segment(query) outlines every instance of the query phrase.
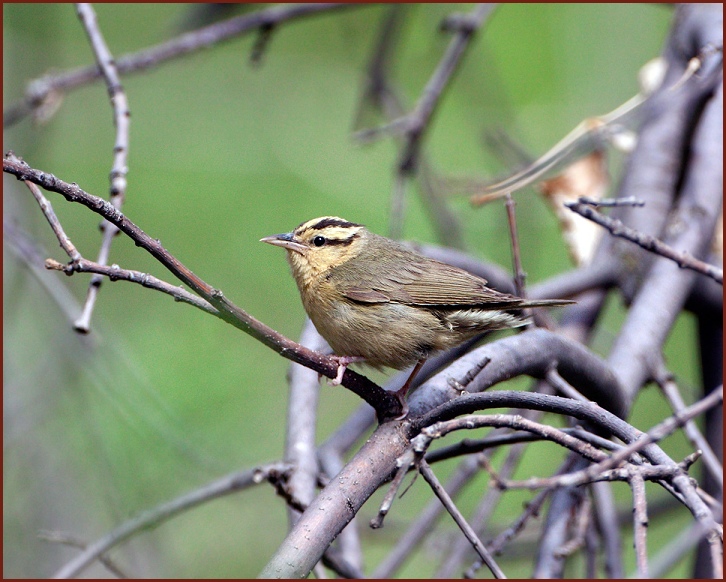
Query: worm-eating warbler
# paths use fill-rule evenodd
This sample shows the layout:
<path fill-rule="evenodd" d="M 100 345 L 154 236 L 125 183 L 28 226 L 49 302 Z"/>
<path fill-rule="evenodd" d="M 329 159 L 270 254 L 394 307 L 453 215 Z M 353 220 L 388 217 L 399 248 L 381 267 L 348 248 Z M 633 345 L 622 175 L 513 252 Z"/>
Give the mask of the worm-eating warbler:
<path fill-rule="evenodd" d="M 427 357 L 439 351 L 454 347 L 483 332 L 526 325 L 529 320 L 517 312 L 527 308 L 568 304 L 572 301 L 548 300 L 530 301 L 489 288 L 486 281 L 461 269 L 418 254 L 398 242 L 370 232 L 363 226 L 338 217 L 326 216 L 304 222 L 292 232 L 264 237 L 260 241 L 285 248 L 305 309 L 317 329 L 333 349 L 339 364 L 337 377 L 333 383 L 339 383 L 348 364 L 359 361 L 378 368 L 385 367 L 400 369 L 419 363 L 398 395 L 402 401 L 413 377 Z"/>

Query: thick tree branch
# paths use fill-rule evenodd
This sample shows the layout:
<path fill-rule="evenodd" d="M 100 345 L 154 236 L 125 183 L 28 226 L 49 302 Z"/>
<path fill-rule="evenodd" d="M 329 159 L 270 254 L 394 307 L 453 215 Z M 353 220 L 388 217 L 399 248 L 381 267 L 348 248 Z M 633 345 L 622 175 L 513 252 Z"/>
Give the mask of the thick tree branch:
<path fill-rule="evenodd" d="M 658 257 L 654 262 L 636 296 L 609 356 L 608 361 L 626 391 L 626 402 L 628 407 L 643 384 L 648 379 L 650 355 L 659 352 L 687 298 L 696 276 L 692 271 L 681 270 L 670 260 Z M 684 178 L 681 197 L 670 219 L 672 234 L 665 239 L 666 243 L 693 256 L 703 256 L 711 241 L 717 217 L 722 205 L 723 158 L 713 154 L 722 150 L 723 126 L 722 85 L 707 104 L 698 123 L 691 148 L 692 156 Z"/>
<path fill-rule="evenodd" d="M 499 382 L 518 374 L 525 374 L 542 379 L 554 364 L 561 376 L 587 397 L 619 416 L 624 415 L 622 392 L 612 371 L 600 358 L 578 343 L 543 329 L 536 329 L 481 346 L 468 353 L 428 381 L 409 398 L 410 416 L 415 417 L 441 404 L 457 399 L 459 393 L 449 382 L 450 378 L 460 379 L 486 357 L 492 362 L 477 373 L 467 388 L 467 392 L 479 392 Z"/>

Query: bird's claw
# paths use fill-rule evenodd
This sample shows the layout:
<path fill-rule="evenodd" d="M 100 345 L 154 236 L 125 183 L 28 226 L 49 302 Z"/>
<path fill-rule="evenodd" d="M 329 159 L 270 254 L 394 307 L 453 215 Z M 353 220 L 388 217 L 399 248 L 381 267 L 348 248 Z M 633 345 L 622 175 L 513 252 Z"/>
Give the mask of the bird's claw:
<path fill-rule="evenodd" d="M 353 363 L 364 361 L 365 358 L 358 356 L 331 356 L 338 364 L 337 374 L 335 378 L 328 380 L 328 383 L 332 386 L 339 386 L 342 382 L 343 376 L 348 366 Z"/>

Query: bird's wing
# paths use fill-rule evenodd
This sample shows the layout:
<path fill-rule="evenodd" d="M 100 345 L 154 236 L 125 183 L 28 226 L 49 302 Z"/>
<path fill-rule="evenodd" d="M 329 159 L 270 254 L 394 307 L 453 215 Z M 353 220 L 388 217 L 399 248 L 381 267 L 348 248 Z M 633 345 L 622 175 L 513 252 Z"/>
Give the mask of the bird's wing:
<path fill-rule="evenodd" d="M 366 268 L 361 268 L 352 273 L 349 265 L 346 279 L 357 283 L 340 285 L 343 294 L 351 300 L 367 303 L 395 302 L 409 305 L 426 306 L 477 307 L 481 309 L 494 309 L 515 307 L 523 302 L 521 298 L 498 292 L 486 286 L 486 281 L 458 268 L 436 261 L 412 255 L 411 260 L 395 271 L 387 271 L 379 264 L 375 273 Z"/>

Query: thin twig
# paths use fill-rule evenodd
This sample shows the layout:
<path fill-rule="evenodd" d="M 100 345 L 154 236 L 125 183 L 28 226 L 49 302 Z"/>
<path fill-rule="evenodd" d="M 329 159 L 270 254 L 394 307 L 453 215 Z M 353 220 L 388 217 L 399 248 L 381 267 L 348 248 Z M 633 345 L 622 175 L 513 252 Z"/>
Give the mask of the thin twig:
<path fill-rule="evenodd" d="M 112 281 L 121 280 L 139 284 L 144 287 L 156 290 L 171 296 L 177 301 L 189 304 L 215 316 L 221 317 L 220 312 L 205 300 L 187 291 L 180 286 L 174 286 L 147 273 L 134 270 L 123 269 L 114 264 L 110 266 L 100 265 L 94 262 L 81 258 L 64 265 L 52 259 L 46 259 L 45 267 L 50 270 L 61 271 L 68 275 L 75 273 L 92 273 L 107 277 Z"/>
<path fill-rule="evenodd" d="M 474 549 L 496 578 L 500 579 L 507 578 L 504 574 L 489 552 L 453 502 L 453 501 L 436 477 L 430 467 L 425 460 L 421 460 L 419 470 L 424 478 L 429 484 L 436 495 L 440 500 L 471 544 Z"/>
<path fill-rule="evenodd" d="M 88 547 L 87 543 L 75 536 L 64 532 L 47 530 L 42 530 L 37 534 L 40 539 L 53 543 L 62 544 L 84 550 Z M 109 556 L 103 554 L 98 557 L 98 561 L 102 563 L 109 571 L 117 577 L 122 579 L 131 578 L 136 578 L 136 576 L 131 576 L 125 572 Z"/>
<path fill-rule="evenodd" d="M 546 374 L 545 378 L 549 384 L 563 395 L 573 399 L 585 402 L 588 400 L 584 396 L 558 373 L 555 367 L 551 367 Z"/>
<path fill-rule="evenodd" d="M 721 387 L 690 406 L 666 419 L 651 429 L 640 438 L 615 452 L 608 460 L 589 467 L 586 471 L 593 471 L 605 469 L 616 466 L 627 459 L 633 454 L 641 450 L 649 444 L 657 442 L 663 439 L 685 424 L 689 420 L 702 414 L 711 408 L 723 402 L 723 387 Z"/>
<path fill-rule="evenodd" d="M 483 440 L 488 442 L 482 448 L 468 447 L 469 443 L 476 444 L 467 439 L 451 447 L 443 447 L 427 453 L 425 458 L 429 464 L 458 455 L 468 455 L 460 464 L 446 485 L 446 490 L 452 498 L 479 473 L 481 462 L 490 452 L 473 455 L 491 447 L 507 446 L 527 440 L 537 440 L 541 437 L 527 433 L 506 434 L 504 429 L 495 429 Z M 431 534 L 443 508 L 439 502 L 432 500 L 415 521 L 410 524 L 407 530 L 398 540 L 394 548 L 372 573 L 371 578 L 391 578 L 411 553 L 423 537 Z M 502 492 L 491 486 L 469 522 L 476 532 L 481 532 L 495 508 Z M 464 543 L 456 543 L 446 551 L 447 559 L 439 568 L 434 577 L 451 577 L 470 547 L 466 540 L 458 540 Z M 507 477 L 513 473 L 525 448 L 514 446 L 509 452 L 499 472 Z M 476 374 L 491 361 L 486 357 L 466 373 L 460 383 L 456 382 L 460 388 L 470 383 Z M 533 420 L 541 412 L 522 409 L 516 409 L 509 412 L 526 416 Z M 599 441 L 614 445 L 604 439 Z"/>
<path fill-rule="evenodd" d="M 645 202 L 634 197 L 601 199 L 590 198 L 586 196 L 582 196 L 578 198 L 580 203 L 595 207 L 617 207 L 624 206 L 641 207 L 645 206 Z"/>
<path fill-rule="evenodd" d="M 395 120 L 383 128 L 356 133 L 357 139 L 365 139 L 394 129 L 403 131 L 406 140 L 397 164 L 397 175 L 394 184 L 390 233 L 392 237 L 399 238 L 402 229 L 405 182 L 416 172 L 421 144 L 444 91 L 448 87 L 474 34 L 481 26 L 487 16 L 495 6 L 491 4 L 479 4 L 467 15 L 460 17 L 454 35 L 437 67 L 424 88 L 413 110 L 404 117 Z"/>
<path fill-rule="evenodd" d="M 493 448 L 540 441 L 545 440 L 542 436 L 526 432 L 517 431 L 505 434 L 491 433 L 486 437 L 481 439 L 471 439 L 467 438 L 451 446 L 441 447 L 427 453 L 425 458 L 431 465 L 440 461 L 481 452 Z M 560 428 L 561 432 L 575 437 L 594 446 L 609 450 L 617 450 L 623 446 L 607 440 L 592 433 L 576 428 Z"/>
<path fill-rule="evenodd" d="M 589 444 L 556 428 L 524 418 L 518 415 L 504 414 L 494 415 L 467 415 L 447 421 L 438 422 L 421 430 L 420 434 L 411 440 L 415 451 L 425 451 L 433 439 L 441 438 L 451 432 L 459 430 L 468 430 L 486 427 L 504 427 L 531 432 L 571 450 L 592 461 L 604 461 L 609 458 L 606 454 Z"/>
<path fill-rule="evenodd" d="M 529 520 L 538 517 L 539 513 L 548 497 L 553 492 L 550 490 L 543 490 L 536 495 L 533 499 L 524 504 L 524 510 L 512 524 L 486 545 L 494 555 L 500 554 L 505 546 L 521 532 Z M 481 565 L 478 564 L 471 566 L 474 571 L 478 570 Z"/>
<path fill-rule="evenodd" d="M 122 524 L 89 546 L 79 555 L 55 573 L 54 578 L 70 578 L 76 576 L 95 560 L 115 546 L 141 532 L 153 529 L 182 512 L 206 502 L 261 483 L 268 479 L 273 474 L 285 473 L 290 470 L 290 466 L 280 463 L 273 463 L 226 476 L 203 487 L 146 511 Z"/>
<path fill-rule="evenodd" d="M 409 524 L 404 534 L 397 536 L 396 544 L 387 556 L 378 565 L 369 577 L 373 579 L 391 579 L 407 558 L 411 556 L 423 538 L 430 535 L 435 535 L 434 529 L 444 509 L 441 503 L 436 499 L 432 499 L 413 521 Z M 461 491 L 479 472 L 479 464 L 476 456 L 469 456 L 460 463 L 445 485 L 445 489 L 451 498 L 456 497 Z"/>
<path fill-rule="evenodd" d="M 504 495 L 504 491 L 496 487 L 488 487 L 486 492 L 468 521 L 477 533 L 482 537 L 490 524 L 491 518 Z M 459 538 L 452 541 L 445 552 L 446 556 L 433 576 L 437 578 L 450 578 L 458 576 L 464 562 L 470 554 L 468 543 L 463 539 Z M 523 456 L 527 449 L 526 444 L 514 444 L 507 453 L 497 472 L 497 478 L 510 479 L 518 468 Z M 508 410 L 507 414 L 517 415 L 534 422 L 538 422 L 543 414 L 541 411 L 516 408 Z M 503 440 L 514 434 L 527 434 L 525 433 L 512 433 L 510 429 L 496 428 L 488 433 L 487 437 L 490 441 L 499 439 Z M 486 470 L 493 472 L 490 461 L 492 453 L 475 455 L 475 457 Z M 550 387 L 539 381 L 534 387 L 534 391 L 549 391 Z M 441 447 L 426 456 L 427 463 L 432 464 L 430 457 L 442 451 Z M 469 383 L 476 374 L 470 374 L 477 369 L 471 369 L 464 378 L 470 377 Z M 533 434 L 529 434 L 530 437 L 540 438 Z M 479 568 L 483 564 L 479 561 Z"/>
<path fill-rule="evenodd" d="M 470 13 L 466 15 L 458 15 L 461 25 L 456 28 L 456 32 L 439 64 L 427 83 L 414 109 L 406 115 L 378 128 L 364 130 L 355 134 L 356 138 L 364 141 L 369 140 L 382 134 L 397 131 L 405 132 L 409 143 L 404 151 L 409 155 L 402 155 L 400 167 L 408 167 L 406 161 L 411 162 L 417 145 L 424 133 L 445 89 L 457 69 L 474 33 L 480 28 L 486 18 L 495 6 L 491 4 L 480 4 Z M 452 29 L 444 24 L 444 28 Z M 452 22 L 450 18 L 446 22 Z"/>
<path fill-rule="evenodd" d="M 639 465 L 632 464 L 627 466 L 613 469 L 605 469 L 598 472 L 582 470 L 557 477 L 532 477 L 527 479 L 515 481 L 503 481 L 500 486 L 505 489 L 524 489 L 529 490 L 573 487 L 598 482 L 613 482 L 618 481 L 627 482 L 630 478 L 630 468 L 639 471 L 643 479 L 651 481 L 667 481 L 683 472 L 683 468 L 680 464 L 668 465 L 649 465 L 645 464 Z"/>
<path fill-rule="evenodd" d="M 43 213 L 56 236 L 61 246 L 68 256 L 74 261 L 80 260 L 82 256 L 65 232 L 56 215 L 49 200 L 44 196 L 38 187 L 32 182 L 25 180 L 24 182 L 28 187 L 39 205 Z"/>
<path fill-rule="evenodd" d="M 505 485 L 512 488 L 571 487 L 599 480 L 628 480 L 627 470 L 612 470 L 617 466 L 648 445 L 659 441 L 669 435 L 684 424 L 688 420 L 702 414 L 707 410 L 723 401 L 723 391 L 721 387 L 689 407 L 660 423 L 639 438 L 615 452 L 606 459 L 591 465 L 583 470 L 554 478 L 538 479 L 531 479 L 516 483 L 510 482 Z M 654 480 L 667 479 L 681 474 L 684 470 L 680 465 L 657 465 L 649 466 L 643 465 L 638 468 L 644 478 Z"/>
<path fill-rule="evenodd" d="M 588 205 L 581 202 L 570 202 L 564 204 L 574 212 L 606 228 L 612 235 L 632 242 L 649 251 L 672 260 L 682 268 L 687 268 L 711 278 L 723 285 L 723 270 L 715 266 L 704 262 L 688 254 L 677 251 L 665 243 L 654 237 L 637 231 L 626 226 L 619 220 L 604 215 Z"/>
<path fill-rule="evenodd" d="M 591 515 L 592 501 L 589 496 L 585 496 L 582 503 L 577 506 L 576 511 L 574 532 L 572 538 L 559 547 L 555 552 L 555 557 L 560 558 L 564 558 L 573 554 L 579 549 L 585 545 L 587 531 L 591 522 Z"/>
<path fill-rule="evenodd" d="M 413 451 L 409 449 L 397 460 L 398 469 L 380 506 L 378 513 L 370 522 L 370 528 L 375 529 L 382 527 L 384 518 L 388 513 L 398 491 L 409 469 L 410 465 L 414 462 L 415 456 Z"/>
<path fill-rule="evenodd" d="M 493 540 L 487 543 L 487 548 L 495 555 L 499 555 L 507 543 L 508 543 L 521 532 L 529 520 L 537 517 L 547 498 L 554 492 L 550 489 L 545 489 L 539 493 L 530 501 L 525 504 L 525 508 L 522 514 L 515 520 L 511 526 L 502 532 Z M 555 473 L 556 475 L 568 472 L 571 468 L 574 461 L 577 457 L 573 455 L 569 455 Z M 481 563 L 475 563 L 467 572 L 466 577 L 473 578 L 477 570 L 481 567 Z"/>
<path fill-rule="evenodd" d="M 506 201 L 505 204 L 509 226 L 514 272 L 514 278 L 516 295 L 520 297 L 525 297 L 525 286 L 526 274 L 523 269 L 521 260 L 521 256 L 515 210 L 516 204 L 512 198 L 511 193 L 507 192 L 505 196 Z"/>
<path fill-rule="evenodd" d="M 723 466 L 706 439 L 701 433 L 695 422 L 691 420 L 684 425 L 685 435 L 694 447 L 703 452 L 702 460 L 713 479 L 719 484 L 719 488 L 723 490 Z M 666 369 L 662 357 L 659 356 L 653 372 L 653 379 L 663 392 L 674 413 L 680 413 L 687 407 L 681 396 L 676 383 Z"/>
<path fill-rule="evenodd" d="M 505 406 L 520 406 L 568 415 L 588 422 L 631 444 L 615 453 L 606 462 L 626 460 L 616 458 L 624 451 L 635 452 L 632 447 L 636 446 L 638 452 L 655 466 L 664 467 L 663 477 L 670 480 L 660 484 L 688 508 L 691 513 L 708 531 L 708 540 L 712 547 L 719 542 L 718 538 L 721 527 L 715 520 L 714 513 L 700 497 L 690 478 L 680 466 L 674 461 L 656 444 L 646 442 L 650 439 L 621 419 L 591 402 L 583 403 L 555 396 L 498 390 L 493 392 L 468 393 L 454 400 L 445 403 L 415 419 L 410 429 L 430 425 L 438 419 L 447 419 L 458 414 L 466 414 L 474 411 Z M 721 387 L 675 419 L 669 419 L 667 428 L 672 428 L 688 418 L 722 402 L 723 395 Z M 593 481 L 587 473 L 576 472 L 555 485 L 567 487 Z M 610 476 L 606 474 L 603 478 L 622 478 L 615 472 Z M 541 332 L 537 330 L 518 336 L 533 335 Z M 648 475 L 655 478 L 660 468 Z M 662 432 L 657 435 L 650 435 L 662 438 Z"/>
<path fill-rule="evenodd" d="M 110 51 L 98 26 L 96 15 L 93 8 L 90 4 L 78 3 L 75 8 L 89 38 L 98 66 L 104 79 L 111 102 L 116 133 L 113 151 L 114 155 L 113 164 L 110 176 L 111 184 L 110 191 L 112 203 L 114 196 L 118 196 L 121 200 L 114 205 L 119 209 L 124 197 L 127 185 L 126 176 L 128 171 L 127 162 L 129 146 L 130 111 L 128 105 L 128 101 L 120 79 L 114 58 Z"/>
<path fill-rule="evenodd" d="M 388 79 L 389 73 L 388 69 L 393 60 L 393 54 L 403 16 L 409 6 L 402 4 L 394 4 L 384 18 L 380 33 L 367 69 L 367 76 L 354 127 L 359 127 L 362 123 L 367 103 L 376 108 L 389 120 L 401 118 L 405 111 L 401 100 L 392 84 Z M 460 221 L 448 206 L 440 191 L 440 181 L 423 154 L 419 151 L 420 163 L 420 170 L 417 175 L 420 195 L 428 211 L 429 216 L 436 230 L 437 237 L 448 247 L 463 248 Z M 393 238 L 399 238 L 401 233 L 394 230 L 401 227 L 401 220 L 392 221 L 389 233 Z M 391 203 L 393 208 L 398 205 L 403 206 L 402 193 L 394 190 L 394 197 Z M 402 217 L 403 213 L 402 208 L 394 210 Z M 394 188 L 403 188 L 397 184 Z"/>
<path fill-rule="evenodd" d="M 485 357 L 474 366 L 467 371 L 463 378 L 459 381 L 451 377 L 449 384 L 458 391 L 462 393 L 466 391 L 466 388 L 483 369 L 491 362 L 491 358 Z"/>
<path fill-rule="evenodd" d="M 97 63 L 107 87 L 113 110 L 113 116 L 116 133 L 113 151 L 113 162 L 110 174 L 110 202 L 119 211 L 124 203 L 127 182 L 126 177 L 128 170 L 127 162 L 129 145 L 130 112 L 126 95 L 120 80 L 115 61 L 98 26 L 95 12 L 91 4 L 77 3 L 76 10 L 87 34 Z M 81 316 L 74 323 L 73 328 L 80 333 L 88 333 L 90 329 L 90 321 L 103 278 L 99 275 L 94 275 L 91 279 Z M 105 220 L 101 223 L 102 241 L 96 262 L 100 265 L 107 265 L 113 238 L 119 233 L 116 226 Z"/>
<path fill-rule="evenodd" d="M 204 27 L 143 50 L 121 56 L 116 61 L 117 70 L 121 74 L 137 73 L 158 66 L 176 58 L 210 47 L 240 35 L 300 18 L 342 8 L 365 6 L 360 4 L 330 3 L 311 3 L 273 6 L 250 14 L 246 14 Z M 52 95 L 78 88 L 95 81 L 102 76 L 98 66 L 93 65 L 75 69 L 58 74 L 42 77 L 28 83 L 24 99 L 5 109 L 3 113 L 4 127 L 8 127 L 18 122 L 39 107 Z"/>

